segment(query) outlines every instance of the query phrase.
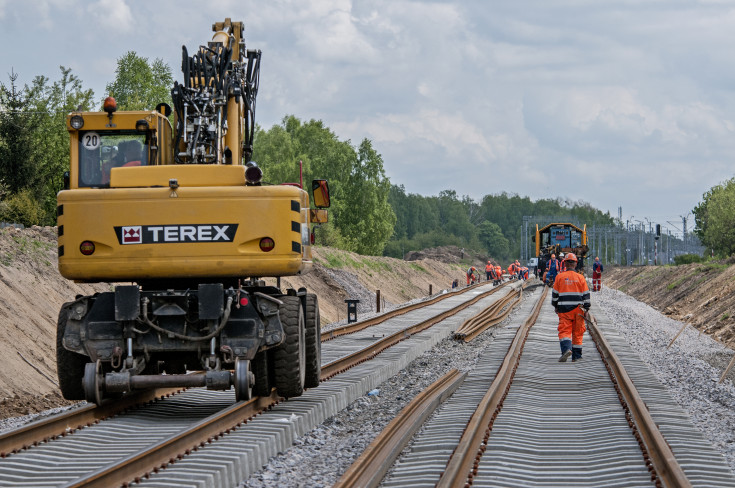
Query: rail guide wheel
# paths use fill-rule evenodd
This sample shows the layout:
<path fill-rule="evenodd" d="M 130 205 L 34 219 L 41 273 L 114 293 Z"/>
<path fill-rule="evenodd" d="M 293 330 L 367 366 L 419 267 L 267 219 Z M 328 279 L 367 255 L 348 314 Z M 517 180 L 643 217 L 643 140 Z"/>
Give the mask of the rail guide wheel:
<path fill-rule="evenodd" d="M 254 376 L 250 369 L 250 361 L 244 359 L 236 358 L 235 362 L 234 379 L 235 393 L 236 401 L 249 401 L 252 397 L 252 391 L 254 380 Z"/>
<path fill-rule="evenodd" d="M 100 405 L 102 404 L 103 393 L 101 390 L 101 382 L 102 378 L 100 370 L 101 370 L 101 364 L 99 360 L 93 363 L 87 363 L 85 366 L 84 375 L 82 380 L 85 398 L 86 401 Z"/>

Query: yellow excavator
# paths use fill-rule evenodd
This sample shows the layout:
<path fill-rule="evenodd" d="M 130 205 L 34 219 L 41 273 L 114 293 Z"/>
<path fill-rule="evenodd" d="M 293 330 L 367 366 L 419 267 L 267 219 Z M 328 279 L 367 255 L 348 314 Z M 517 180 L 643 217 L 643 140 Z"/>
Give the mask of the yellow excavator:
<path fill-rule="evenodd" d="M 302 183 L 267 185 L 262 182 L 263 171 L 252 160 L 255 104 L 258 87 L 261 52 L 245 48 L 243 23 L 227 20 L 213 25 L 213 40 L 190 56 L 183 47 L 183 83 L 175 83 L 171 91 L 173 108 L 162 103 L 153 111 L 117 111 L 115 100 L 108 96 L 101 112 L 73 112 L 66 119 L 71 141 L 70 166 L 57 206 L 59 272 L 66 278 L 82 283 L 115 282 L 114 291 L 77 297 L 60 308 L 57 332 L 57 367 L 61 392 L 66 399 L 82 399 L 99 404 L 140 389 L 201 386 L 210 389 L 234 389 L 237 401 L 270 394 L 273 387 L 283 397 L 295 397 L 320 382 L 320 317 L 317 297 L 303 288 L 282 290 L 280 277 L 306 273 L 311 267 L 312 224 L 326 223 L 329 192 L 327 180 L 314 180 L 311 185 L 313 204 Z M 276 277 L 275 286 L 266 284 L 265 277 Z"/>
<path fill-rule="evenodd" d="M 575 269 L 584 275 L 585 260 L 589 251 L 587 240 L 586 224 L 581 227 L 567 222 L 557 222 L 548 224 L 539 229 L 538 225 L 536 225 L 536 230 L 532 240 L 535 244 L 535 250 L 538 261 L 539 276 L 542 276 L 545 271 L 552 254 L 559 258 L 561 253 L 574 253 L 577 258 L 577 265 Z"/>

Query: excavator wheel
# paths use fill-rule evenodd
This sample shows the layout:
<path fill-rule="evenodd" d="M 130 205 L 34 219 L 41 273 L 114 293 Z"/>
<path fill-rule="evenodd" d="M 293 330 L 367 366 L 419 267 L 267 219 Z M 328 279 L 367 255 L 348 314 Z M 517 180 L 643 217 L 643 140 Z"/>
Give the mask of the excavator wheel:
<path fill-rule="evenodd" d="M 245 359 L 236 358 L 235 362 L 234 379 L 235 393 L 236 401 L 247 401 L 251 399 L 252 395 L 253 379 L 253 375 L 250 369 L 250 361 Z"/>
<path fill-rule="evenodd" d="M 304 387 L 306 354 L 305 353 L 305 327 L 303 311 L 300 298 L 296 296 L 284 296 L 280 298 L 284 304 L 278 309 L 285 336 L 283 343 L 273 350 L 274 372 L 275 386 L 279 395 L 287 398 L 300 396 L 303 392 Z"/>
<path fill-rule="evenodd" d="M 85 365 L 89 359 L 85 356 L 69 351 L 63 347 L 63 338 L 72 302 L 68 302 L 63 305 L 59 313 L 57 325 L 57 339 L 56 343 L 57 363 L 57 373 L 60 389 L 63 397 L 68 400 L 84 400 L 85 396 L 82 381 L 84 375 Z"/>
<path fill-rule="evenodd" d="M 320 316 L 317 296 L 314 294 L 306 294 L 305 299 L 305 336 L 306 360 L 305 383 L 305 388 L 313 388 L 319 386 L 321 371 L 321 331 Z"/>
<path fill-rule="evenodd" d="M 82 381 L 85 398 L 90 404 L 91 402 L 101 406 L 104 395 L 101 389 L 101 384 L 102 374 L 100 361 L 85 363 L 84 376 Z"/>
<path fill-rule="evenodd" d="M 269 396 L 273 387 L 273 383 L 271 379 L 272 375 L 269 371 L 268 362 L 268 356 L 269 352 L 264 350 L 257 353 L 251 362 L 251 366 L 255 379 L 253 387 L 253 395 L 262 397 Z"/>

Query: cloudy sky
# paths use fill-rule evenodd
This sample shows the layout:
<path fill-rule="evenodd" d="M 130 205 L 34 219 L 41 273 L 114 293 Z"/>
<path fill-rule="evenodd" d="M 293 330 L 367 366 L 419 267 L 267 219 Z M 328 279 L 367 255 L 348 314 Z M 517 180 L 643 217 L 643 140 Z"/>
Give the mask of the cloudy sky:
<path fill-rule="evenodd" d="M 7 85 L 11 68 L 24 84 L 41 74 L 58 80 L 60 64 L 71 69 L 101 99 L 106 84 L 113 80 L 116 60 L 129 50 L 149 59 L 162 58 L 180 80 L 181 45 L 191 50 L 211 39 L 211 24 L 227 17 L 245 22 L 248 47 L 263 50 L 256 120 L 267 129 L 290 113 L 303 120 L 320 119 L 342 139 L 357 143 L 367 137 L 382 156 L 389 179 L 414 194 L 435 195 L 447 188 L 480 201 L 483 195 L 506 192 L 536 199 L 557 197 L 586 202 L 615 216 L 622 206 L 623 219 L 650 220 L 671 228 L 696 206 L 710 187 L 735 176 L 735 4 L 728 0 L 625 0 L 594 2 L 577 0 L 451 1 L 351 0 L 265 1 L 117 0 L 0 0 L 1 81 Z"/>

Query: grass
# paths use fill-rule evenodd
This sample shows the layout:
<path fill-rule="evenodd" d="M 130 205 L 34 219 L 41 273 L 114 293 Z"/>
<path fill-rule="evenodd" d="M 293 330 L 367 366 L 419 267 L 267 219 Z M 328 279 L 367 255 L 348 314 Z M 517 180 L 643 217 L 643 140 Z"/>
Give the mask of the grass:
<path fill-rule="evenodd" d="M 675 281 L 667 285 L 667 289 L 669 290 L 673 290 L 674 289 L 680 285 L 690 277 L 686 276 L 682 277 Z"/>
<path fill-rule="evenodd" d="M 727 320 L 730 316 L 730 314 L 728 313 L 724 313 L 721 318 L 722 321 Z"/>
<path fill-rule="evenodd" d="M 10 266 L 16 256 L 22 255 L 27 256 L 36 262 L 50 266 L 51 262 L 47 258 L 47 253 L 55 249 L 55 243 L 44 242 L 21 235 L 19 236 L 11 236 L 11 239 L 14 243 L 13 250 L 4 254 L 0 259 L 0 263 L 6 266 Z"/>
<path fill-rule="evenodd" d="M 710 270 L 714 270 L 720 272 L 724 271 L 730 267 L 728 264 L 724 264 L 712 262 L 709 262 L 702 266 L 699 271 L 701 272 L 705 272 Z"/>
<path fill-rule="evenodd" d="M 362 264 L 372 271 L 379 272 L 389 272 L 393 269 L 386 263 L 377 261 L 374 261 L 366 257 L 362 259 Z"/>
<path fill-rule="evenodd" d="M 362 263 L 357 261 L 348 255 L 339 253 L 325 253 L 325 258 L 327 262 L 326 266 L 333 269 L 337 268 L 341 269 L 346 268 L 359 269 L 363 267 Z"/>
<path fill-rule="evenodd" d="M 425 268 L 420 265 L 412 262 L 408 265 L 412 268 L 418 271 L 423 272 L 429 274 L 429 273 Z"/>

